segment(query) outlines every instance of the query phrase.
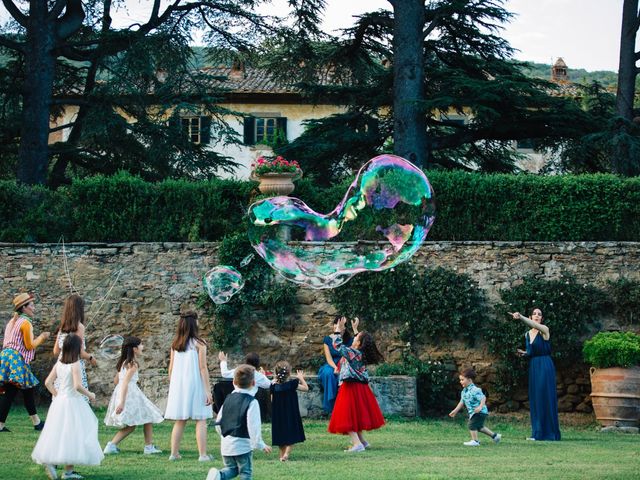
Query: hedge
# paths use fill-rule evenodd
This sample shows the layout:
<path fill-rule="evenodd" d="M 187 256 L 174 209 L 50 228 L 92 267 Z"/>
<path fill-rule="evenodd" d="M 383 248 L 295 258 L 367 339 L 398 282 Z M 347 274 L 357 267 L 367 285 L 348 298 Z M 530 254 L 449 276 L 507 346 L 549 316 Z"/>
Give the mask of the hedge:
<path fill-rule="evenodd" d="M 111 177 L 95 177 L 76 181 L 70 186 L 53 191 L 40 187 L 21 186 L 11 181 L 0 181 L 0 242 L 57 242 L 63 234 L 66 242 L 182 241 L 218 240 L 239 230 L 247 207 L 256 198 L 255 182 L 218 179 L 204 182 L 168 181 L 153 183 L 122 173 Z M 428 238 L 432 240 L 567 241 L 640 241 L 640 178 L 625 179 L 611 175 L 555 176 L 515 175 L 489 175 L 461 172 L 427 171 L 428 176 L 436 194 L 437 218 Z M 346 189 L 348 182 L 325 189 L 318 188 L 308 179 L 301 179 L 294 194 L 320 212 L 329 212 L 337 205 Z M 359 235 L 355 228 L 351 236 Z"/>

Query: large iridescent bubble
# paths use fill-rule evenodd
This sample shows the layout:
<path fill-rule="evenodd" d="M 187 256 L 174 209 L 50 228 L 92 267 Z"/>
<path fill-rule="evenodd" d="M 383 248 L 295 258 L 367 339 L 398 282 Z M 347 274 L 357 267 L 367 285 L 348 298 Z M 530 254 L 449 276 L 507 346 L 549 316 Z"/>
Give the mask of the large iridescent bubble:
<path fill-rule="evenodd" d="M 391 268 L 408 259 L 419 249 L 435 219 L 434 193 L 427 178 L 421 170 L 403 158 L 392 155 L 382 155 L 372 159 L 363 166 L 338 206 L 328 214 L 318 214 L 297 198 L 279 196 L 258 201 L 249 208 L 249 239 L 256 252 L 281 275 L 291 281 L 314 289 L 333 288 L 346 283 L 353 275 L 365 271 L 381 271 Z M 357 243 L 342 244 L 344 237 L 357 238 Z"/>
<path fill-rule="evenodd" d="M 220 265 L 208 271 L 203 278 L 203 285 L 207 293 L 214 303 L 219 304 L 223 304 L 227 302 L 244 287 L 244 280 L 241 274 L 234 268 L 230 266 Z"/>
<path fill-rule="evenodd" d="M 120 356 L 123 343 L 124 339 L 121 335 L 113 334 L 109 334 L 103 338 L 98 347 L 96 354 L 96 356 L 102 359 L 108 360 L 112 360 L 116 359 Z"/>

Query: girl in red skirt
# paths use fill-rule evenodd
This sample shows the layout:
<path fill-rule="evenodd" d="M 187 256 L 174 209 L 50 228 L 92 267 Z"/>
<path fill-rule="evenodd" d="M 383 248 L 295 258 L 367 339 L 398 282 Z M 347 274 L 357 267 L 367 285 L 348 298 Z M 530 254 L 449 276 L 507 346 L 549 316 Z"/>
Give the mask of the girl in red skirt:
<path fill-rule="evenodd" d="M 369 376 L 365 365 L 378 363 L 384 359 L 377 348 L 371 335 L 367 332 L 360 332 L 354 339 L 351 347 L 344 346 L 340 333 L 340 325 L 336 325 L 336 329 L 334 333 L 333 346 L 341 355 L 339 381 L 340 385 L 328 429 L 332 433 L 349 434 L 353 445 L 345 452 L 362 452 L 369 446 L 364 437 L 362 431 L 377 429 L 384 425 L 385 421 L 377 401 L 369 385 Z M 341 321 L 347 322 L 344 317 Z"/>

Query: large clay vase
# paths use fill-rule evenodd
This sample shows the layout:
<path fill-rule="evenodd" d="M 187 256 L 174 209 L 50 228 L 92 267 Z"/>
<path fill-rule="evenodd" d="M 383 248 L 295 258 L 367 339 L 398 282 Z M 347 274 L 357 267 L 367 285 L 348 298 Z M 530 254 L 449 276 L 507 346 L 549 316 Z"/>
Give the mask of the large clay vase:
<path fill-rule="evenodd" d="M 258 187 L 261 193 L 266 195 L 285 196 L 293 192 L 295 188 L 293 181 L 299 179 L 302 175 L 301 171 L 296 172 L 268 173 L 257 176 L 252 174 L 251 178 L 260 182 Z"/>
<path fill-rule="evenodd" d="M 591 396 L 596 419 L 604 426 L 633 427 L 640 427 L 640 367 L 616 368 L 601 369 L 591 368 L 590 372 L 592 389 Z"/>

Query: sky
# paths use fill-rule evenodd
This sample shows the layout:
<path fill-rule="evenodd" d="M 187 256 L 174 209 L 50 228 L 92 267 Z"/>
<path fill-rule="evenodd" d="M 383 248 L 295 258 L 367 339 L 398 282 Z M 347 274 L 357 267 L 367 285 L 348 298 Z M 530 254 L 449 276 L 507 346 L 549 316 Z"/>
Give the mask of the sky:
<path fill-rule="evenodd" d="M 561 56 L 570 68 L 583 68 L 589 71 L 604 70 L 617 71 L 620 37 L 621 14 L 623 0 L 506 0 L 505 8 L 516 15 L 512 22 L 506 25 L 502 35 L 517 49 L 515 59 L 550 64 Z M 353 22 L 353 16 L 367 11 L 392 8 L 387 0 L 326 0 L 327 6 L 324 24 L 325 29 L 334 30 L 350 26 Z M 128 0 L 130 16 L 138 21 L 143 20 L 149 11 L 150 0 Z M 265 11 L 271 14 L 286 13 L 286 0 L 273 0 L 272 5 Z M 4 7 L 0 5 L 0 21 L 6 20 L 8 15 Z M 127 21 L 124 17 L 118 23 Z"/>

